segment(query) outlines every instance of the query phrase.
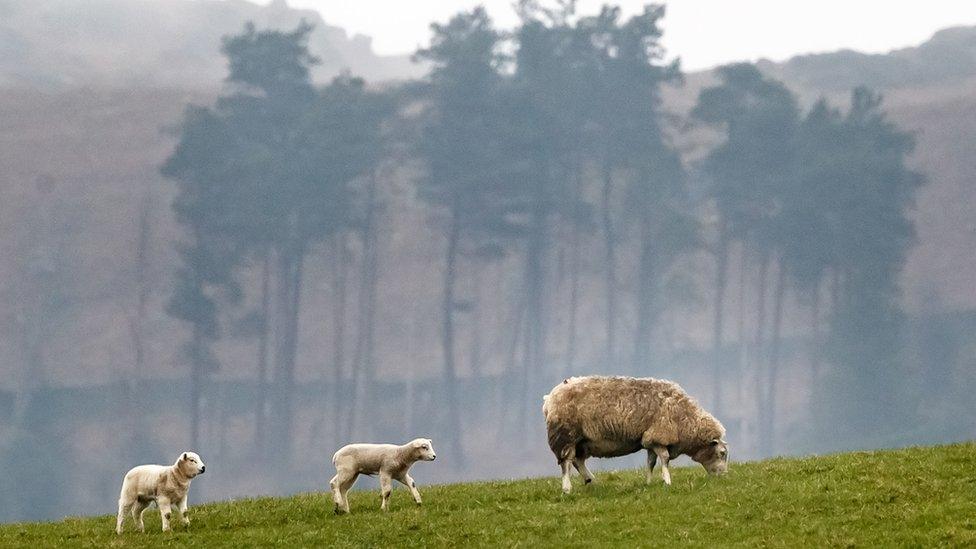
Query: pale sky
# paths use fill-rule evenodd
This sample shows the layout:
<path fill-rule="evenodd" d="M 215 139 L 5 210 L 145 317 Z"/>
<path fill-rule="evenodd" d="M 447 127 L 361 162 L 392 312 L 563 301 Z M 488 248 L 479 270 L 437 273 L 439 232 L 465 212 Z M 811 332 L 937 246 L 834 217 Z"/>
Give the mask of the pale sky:
<path fill-rule="evenodd" d="M 976 0 L 927 0 L 923 2 L 891 0 L 675 0 L 667 3 L 664 43 L 672 57 L 680 56 L 685 70 L 694 70 L 734 61 L 764 58 L 782 60 L 797 54 L 828 51 L 846 48 L 875 53 L 918 44 L 941 28 L 958 25 L 976 25 Z M 345 28 L 350 33 L 372 36 L 376 52 L 383 54 L 411 53 L 428 40 L 430 21 L 444 21 L 458 11 L 484 4 L 499 26 L 509 28 L 515 23 L 512 0 L 288 0 L 290 6 L 317 9 L 326 22 Z M 647 1 L 643 0 L 618 0 L 626 13 L 638 12 Z M 582 13 L 594 13 L 605 0 L 579 0 Z"/>

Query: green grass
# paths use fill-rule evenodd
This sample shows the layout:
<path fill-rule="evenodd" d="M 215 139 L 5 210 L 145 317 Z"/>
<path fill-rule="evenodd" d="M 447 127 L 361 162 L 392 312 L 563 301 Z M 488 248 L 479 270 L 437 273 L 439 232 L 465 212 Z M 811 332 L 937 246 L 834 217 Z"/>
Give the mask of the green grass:
<path fill-rule="evenodd" d="M 725 477 L 706 477 L 701 467 L 673 469 L 673 485 L 645 485 L 642 472 L 631 470 L 598 474 L 596 484 L 584 488 L 574 476 L 574 494 L 562 496 L 557 478 L 420 487 L 425 505 L 416 507 L 403 487 L 394 490 L 391 513 L 380 512 L 378 490 L 351 492 L 352 515 L 334 516 L 329 493 L 315 493 L 280 499 L 265 498 L 191 506 L 192 525 L 189 531 L 177 525 L 174 532 L 162 534 L 158 511 L 148 511 L 145 535 L 130 529 L 122 536 L 114 534 L 114 517 L 73 518 L 53 523 L 29 523 L 0 526 L 0 547 L 86 546 L 99 547 L 192 546 L 204 547 L 309 546 L 321 547 L 364 546 L 518 546 L 523 547 L 590 546 L 816 546 L 976 546 L 976 443 L 734 464 Z"/>

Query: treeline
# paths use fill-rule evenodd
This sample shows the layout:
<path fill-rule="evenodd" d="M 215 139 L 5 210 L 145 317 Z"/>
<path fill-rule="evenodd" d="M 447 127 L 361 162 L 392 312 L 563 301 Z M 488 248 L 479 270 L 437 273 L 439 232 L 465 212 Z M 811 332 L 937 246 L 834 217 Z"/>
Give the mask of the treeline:
<path fill-rule="evenodd" d="M 630 18 L 611 6 L 592 16 L 576 14 L 573 1 L 552 8 L 526 0 L 518 4 L 521 22 L 513 32 L 500 32 L 481 8 L 432 26 L 431 45 L 415 54 L 432 67 L 427 79 L 377 90 L 349 74 L 317 89 L 308 72 L 317 61 L 306 49 L 307 25 L 286 33 L 250 27 L 222 42 L 229 69 L 225 93 L 211 106 L 188 109 L 175 151 L 161 169 L 179 188 L 173 207 L 186 235 L 169 312 L 190 327 L 183 354 L 191 368 L 190 423 L 195 445 L 207 379 L 221 367 L 212 347 L 231 326 L 253 338 L 257 378 L 255 447 L 287 458 L 294 447 L 296 367 L 302 304 L 318 287 L 306 284 L 308 258 L 324 257 L 330 267 L 331 356 L 322 366 L 336 382 L 322 400 L 333 407 L 334 438 L 347 440 L 370 413 L 369 392 L 378 370 L 376 347 L 380 269 L 392 269 L 376 239 L 392 215 L 383 191 L 404 180 L 438 234 L 439 327 L 442 358 L 444 445 L 458 460 L 463 456 L 462 433 L 470 413 L 458 391 L 460 377 L 483 370 L 483 332 L 501 339 L 507 356 L 489 356 L 515 379 L 506 411 L 515 427 L 538 421 L 538 386 L 549 386 L 557 376 L 591 369 L 652 376 L 661 360 L 661 318 L 696 296 L 711 295 L 713 387 L 710 406 L 721 418 L 733 384 L 754 387 L 761 454 L 776 452 L 775 423 L 785 308 L 809 318 L 810 364 L 818 373 L 818 424 L 848 438 L 895 423 L 906 410 L 899 396 L 899 314 L 897 280 L 914 233 L 907 212 L 922 178 L 905 166 L 914 140 L 886 119 L 879 94 L 858 88 L 843 113 L 823 100 L 804 110 L 793 93 L 749 64 L 722 66 L 717 84 L 702 91 L 688 119 L 664 111 L 661 90 L 683 82 L 679 63 L 667 61 L 661 44 L 663 7 L 652 5 Z M 740 318 L 736 344 L 754 348 L 746 371 L 730 368 L 732 266 L 737 265 Z M 681 153 L 674 141 L 690 128 L 714 135 L 715 146 L 700 158 Z M 489 268 L 503 268 L 518 281 L 514 295 L 501 295 L 479 276 Z M 687 259 L 708 256 L 714 275 L 688 266 Z M 507 322 L 487 323 L 488 310 L 510 309 Z M 582 303 L 600 300 L 601 315 L 582 315 Z M 746 334 L 741 319 L 748 308 L 754 332 Z"/>

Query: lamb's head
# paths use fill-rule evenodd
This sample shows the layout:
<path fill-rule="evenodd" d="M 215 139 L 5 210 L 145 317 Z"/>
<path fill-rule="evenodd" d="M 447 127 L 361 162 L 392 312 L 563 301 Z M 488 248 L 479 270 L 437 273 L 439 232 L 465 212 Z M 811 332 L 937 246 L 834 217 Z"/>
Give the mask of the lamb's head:
<path fill-rule="evenodd" d="M 720 475 L 726 473 L 728 469 L 728 457 L 729 453 L 728 444 L 726 441 L 716 438 L 711 441 L 696 452 L 691 456 L 694 460 L 702 465 L 709 474 L 713 474 Z"/>
<path fill-rule="evenodd" d="M 414 458 L 419 461 L 432 461 L 436 459 L 436 454 L 430 439 L 424 438 L 419 438 L 410 442 L 409 444 L 414 451 Z"/>
<path fill-rule="evenodd" d="M 188 478 L 193 478 L 196 476 L 205 472 L 206 467 L 199 455 L 193 452 L 183 452 L 174 466 L 184 475 Z"/>

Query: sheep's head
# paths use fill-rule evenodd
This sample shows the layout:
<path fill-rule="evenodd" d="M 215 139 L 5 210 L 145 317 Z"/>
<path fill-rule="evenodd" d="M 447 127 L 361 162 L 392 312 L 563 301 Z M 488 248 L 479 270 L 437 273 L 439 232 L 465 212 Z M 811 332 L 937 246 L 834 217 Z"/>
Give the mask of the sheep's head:
<path fill-rule="evenodd" d="M 205 465 L 199 455 L 193 452 L 183 452 L 175 465 L 187 478 L 192 478 L 205 472 Z"/>
<path fill-rule="evenodd" d="M 726 473 L 728 469 L 728 445 L 726 441 L 719 439 L 713 439 L 706 445 L 697 452 L 692 455 L 692 458 L 703 466 L 709 474 L 715 474 L 720 475 Z"/>
<path fill-rule="evenodd" d="M 424 438 L 419 438 L 412 441 L 410 444 L 414 450 L 414 455 L 417 460 L 432 461 L 436 458 L 436 454 L 430 439 Z"/>

